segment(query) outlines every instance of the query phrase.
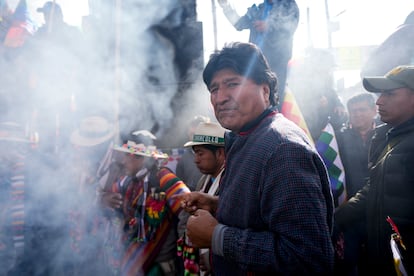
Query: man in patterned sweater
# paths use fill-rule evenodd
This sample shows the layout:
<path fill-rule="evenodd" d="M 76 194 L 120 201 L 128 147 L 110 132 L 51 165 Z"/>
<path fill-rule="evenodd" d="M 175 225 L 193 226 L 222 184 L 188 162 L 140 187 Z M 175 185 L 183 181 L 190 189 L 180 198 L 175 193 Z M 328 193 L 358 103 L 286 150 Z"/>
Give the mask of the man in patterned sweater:
<path fill-rule="evenodd" d="M 183 208 L 192 214 L 187 222 L 187 234 L 193 245 L 200 248 L 211 247 L 213 254 L 213 269 L 216 275 L 329 275 L 332 271 L 334 257 L 331 237 L 333 205 L 329 182 L 324 164 L 304 132 L 275 109 L 277 103 L 275 99 L 277 79 L 260 50 L 255 45 L 248 43 L 233 43 L 212 55 L 203 73 L 203 79 L 210 92 L 210 98 L 218 121 L 225 128 L 232 131 L 225 136 L 226 164 L 226 171 L 220 184 L 220 197 L 195 192 L 181 196 Z"/>

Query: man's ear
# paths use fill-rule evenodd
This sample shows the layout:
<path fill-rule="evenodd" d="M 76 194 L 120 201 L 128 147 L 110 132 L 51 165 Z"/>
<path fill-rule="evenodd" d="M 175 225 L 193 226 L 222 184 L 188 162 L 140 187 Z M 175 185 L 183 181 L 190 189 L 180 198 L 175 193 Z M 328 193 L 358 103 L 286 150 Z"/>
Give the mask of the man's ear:
<path fill-rule="evenodd" d="M 225 151 L 224 147 L 220 147 L 222 148 L 219 148 L 216 152 L 219 157 L 221 157 L 221 155 L 224 159 L 225 157 Z"/>
<path fill-rule="evenodd" d="M 265 84 L 263 84 L 262 88 L 263 90 L 264 95 L 263 93 L 263 95 L 265 99 L 269 102 L 270 102 L 270 93 L 271 95 L 269 85 Z"/>

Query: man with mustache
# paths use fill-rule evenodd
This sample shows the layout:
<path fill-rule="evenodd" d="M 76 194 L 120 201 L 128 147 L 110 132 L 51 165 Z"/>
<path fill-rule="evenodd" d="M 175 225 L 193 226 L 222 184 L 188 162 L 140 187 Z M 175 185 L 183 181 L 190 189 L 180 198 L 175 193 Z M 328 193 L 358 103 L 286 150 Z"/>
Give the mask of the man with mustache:
<path fill-rule="evenodd" d="M 379 97 L 376 102 L 381 121 L 387 123 L 376 128 L 376 132 L 372 138 L 369 161 L 369 180 L 362 190 L 361 190 L 335 213 L 335 221 L 340 227 L 351 226 L 360 221 L 366 221 L 366 232 L 367 236 L 366 247 L 369 267 L 372 274 L 391 275 L 397 275 L 393 262 L 393 258 L 390 246 L 390 238 L 394 230 L 387 219 L 388 215 L 397 227 L 407 250 L 400 251 L 404 258 L 403 262 L 408 274 L 413 273 L 413 268 L 409 266 L 414 261 L 414 206 L 413 202 L 414 194 L 414 72 L 414 66 L 398 66 L 382 77 L 364 77 L 363 82 L 364 88 L 370 92 L 380 93 Z"/>
<path fill-rule="evenodd" d="M 324 164 L 306 135 L 300 128 L 277 112 L 276 105 L 277 79 L 259 48 L 255 44 L 238 42 L 226 46 L 212 55 L 203 73 L 203 79 L 210 93 L 210 99 L 218 122 L 225 128 L 232 131 L 225 134 L 226 171 L 221 180 L 219 197 L 196 192 L 180 196 L 183 208 L 192 214 L 187 223 L 187 235 L 193 246 L 200 248 L 211 247 L 213 269 L 216 275 L 259 275 L 263 274 L 300 275 L 327 275 L 331 273 L 333 265 L 333 248 L 330 237 L 332 224 L 333 205 L 328 177 Z"/>

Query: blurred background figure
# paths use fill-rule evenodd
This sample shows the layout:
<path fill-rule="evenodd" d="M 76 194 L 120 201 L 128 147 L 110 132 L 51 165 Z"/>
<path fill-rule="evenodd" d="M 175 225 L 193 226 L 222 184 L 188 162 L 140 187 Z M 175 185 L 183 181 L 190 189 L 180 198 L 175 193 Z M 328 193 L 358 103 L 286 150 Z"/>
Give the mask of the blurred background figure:
<path fill-rule="evenodd" d="M 34 249 L 30 247 L 28 222 L 26 218 L 29 218 L 25 204 L 30 197 L 27 192 L 29 185 L 33 185 L 28 178 L 28 172 L 27 156 L 30 149 L 29 140 L 25 136 L 24 129 L 15 122 L 0 122 L 0 216 L 0 259 L 2 260 L 0 268 L 0 275 L 25 275 L 33 271 L 31 265 L 25 257 Z"/>
<path fill-rule="evenodd" d="M 7 1 L 0 1 L 0 41 L 2 45 L 11 24 L 13 13 L 9 6 Z"/>
<path fill-rule="evenodd" d="M 346 195 L 348 199 L 354 196 L 366 183 L 369 177 L 368 158 L 368 154 L 371 143 L 371 139 L 375 132 L 375 128 L 380 122 L 378 119 L 374 95 L 370 93 L 362 93 L 352 96 L 347 103 L 347 108 L 349 116 L 348 125 L 336 133 L 340 157 L 345 170 L 346 180 Z M 337 256 L 335 271 L 335 275 L 360 275 L 368 272 L 366 266 L 364 266 L 364 248 L 366 236 L 364 230 L 365 225 L 362 221 L 361 223 L 355 223 L 345 231 L 338 229 L 337 235 L 341 238 L 344 245 L 341 257 Z"/>
<path fill-rule="evenodd" d="M 284 99 L 284 91 L 286 83 L 287 73 L 287 65 L 292 56 L 293 37 L 298 25 L 299 19 L 299 9 L 295 0 L 266 0 L 258 5 L 255 4 L 249 8 L 244 16 L 239 16 L 236 11 L 231 5 L 228 0 L 219 0 L 218 2 L 223 9 L 225 15 L 232 25 L 239 31 L 246 29 L 250 30 L 249 41 L 259 46 L 266 57 L 271 69 L 276 73 L 278 79 L 279 111 Z"/>
<path fill-rule="evenodd" d="M 44 151 L 48 151 L 55 154 L 69 151 L 68 142 L 71 133 L 75 130 L 78 121 L 87 115 L 79 115 L 76 103 L 79 96 L 83 94 L 81 81 L 84 71 L 84 60 L 82 56 L 83 43 L 82 34 L 78 28 L 70 26 L 63 21 L 63 13 L 61 7 L 54 1 L 48 1 L 36 11 L 43 13 L 45 22 L 27 43 L 23 55 L 26 60 L 32 60 L 28 65 L 28 70 L 30 78 L 30 88 L 28 92 L 31 96 L 32 126 L 39 134 L 39 146 Z"/>
<path fill-rule="evenodd" d="M 337 132 L 343 127 L 347 120 L 346 109 L 334 86 L 334 77 L 333 73 L 336 66 L 335 57 L 327 50 L 310 48 L 307 52 L 303 60 L 297 62 L 292 66 L 289 78 L 289 85 L 295 97 L 311 134 L 313 140 L 317 141 L 328 122 L 329 122 Z"/>
<path fill-rule="evenodd" d="M 37 8 L 37 12 L 42 13 L 44 20 L 44 24 L 40 27 L 36 33 L 36 37 L 41 38 L 45 38 L 47 37 L 51 40 L 55 40 L 55 42 L 60 42 L 63 46 L 66 42 L 68 47 L 70 45 L 75 45 L 75 43 L 80 43 L 79 38 L 81 34 L 80 30 L 76 27 L 68 25 L 64 20 L 63 13 L 60 5 L 53 1 L 48 1 L 41 7 Z"/>
<path fill-rule="evenodd" d="M 11 24 L 8 29 L 7 34 L 4 40 L 4 46 L 10 49 L 9 50 L 17 48 L 23 46 L 27 39 L 34 35 L 37 30 L 36 24 L 33 20 L 27 6 L 26 0 L 20 0 L 13 14 Z"/>
<path fill-rule="evenodd" d="M 70 198 L 70 204 L 68 207 L 69 218 L 70 240 L 69 244 L 71 251 L 70 259 L 72 263 L 68 270 L 75 275 L 105 275 L 106 267 L 108 264 L 103 262 L 103 246 L 104 236 L 100 226 L 104 222 L 100 221 L 99 210 L 95 204 L 96 191 L 107 181 L 112 158 L 113 141 L 115 134 L 113 125 L 103 117 L 97 116 L 91 116 L 81 120 L 77 129 L 71 133 L 70 139 L 73 149 L 71 152 L 71 157 L 68 162 L 68 177 L 71 181 L 71 185 L 68 186 L 66 196 Z"/>
<path fill-rule="evenodd" d="M 349 198 L 356 194 L 356 192 L 364 186 L 368 175 L 368 152 L 372 136 L 373 136 L 375 127 L 381 123 L 377 115 L 377 108 L 375 102 L 376 99 L 374 95 L 370 93 L 361 93 L 350 98 L 347 103 L 347 108 L 349 116 L 348 124 L 337 133 L 337 138 L 340 154 L 346 173 L 346 181 L 347 197 Z"/>

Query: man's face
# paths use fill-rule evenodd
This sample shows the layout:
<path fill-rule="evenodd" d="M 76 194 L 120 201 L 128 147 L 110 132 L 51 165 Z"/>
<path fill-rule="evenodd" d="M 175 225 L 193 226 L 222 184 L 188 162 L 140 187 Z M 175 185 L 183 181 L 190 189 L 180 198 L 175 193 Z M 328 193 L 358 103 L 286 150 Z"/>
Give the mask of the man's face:
<path fill-rule="evenodd" d="M 216 118 L 222 126 L 235 132 L 239 132 L 241 128 L 259 116 L 270 104 L 269 99 L 270 90 L 268 84 L 257 84 L 252 80 L 237 74 L 231 70 L 227 69 L 223 69 L 215 73 L 209 86 L 210 93 L 210 99 L 214 109 Z"/>
<path fill-rule="evenodd" d="M 387 123 L 393 126 L 396 126 L 414 117 L 414 92 L 406 88 L 399 88 L 392 91 L 381 94 L 376 103 L 378 107 L 378 112 L 380 116 L 382 121 Z"/>
<path fill-rule="evenodd" d="M 371 107 L 367 101 L 361 101 L 363 102 L 358 102 L 351 104 L 348 108 L 349 115 L 349 119 L 350 123 L 354 129 L 367 129 L 373 126 L 373 122 L 377 112 L 375 106 Z"/>
<path fill-rule="evenodd" d="M 195 154 L 194 157 L 194 161 L 197 167 L 200 171 L 201 173 L 206 174 L 210 174 L 215 175 L 220 169 L 220 168 L 222 164 L 220 164 L 217 156 L 218 152 L 214 153 L 211 151 L 202 146 L 193 146 L 193 150 Z"/>
<path fill-rule="evenodd" d="M 139 170 L 140 171 L 143 168 L 145 157 L 127 153 L 126 154 L 124 154 L 122 165 L 123 164 L 125 172 L 128 176 L 135 176 Z"/>

